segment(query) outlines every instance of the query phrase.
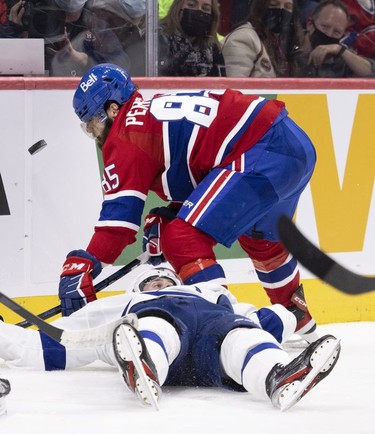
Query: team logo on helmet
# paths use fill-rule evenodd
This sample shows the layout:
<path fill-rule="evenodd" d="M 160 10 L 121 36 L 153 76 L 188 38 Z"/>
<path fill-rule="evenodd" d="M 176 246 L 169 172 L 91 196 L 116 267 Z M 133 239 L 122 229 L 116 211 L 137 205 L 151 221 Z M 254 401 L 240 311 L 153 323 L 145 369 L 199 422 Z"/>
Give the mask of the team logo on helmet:
<path fill-rule="evenodd" d="M 130 99 L 136 89 L 136 87 L 127 71 L 113 64 L 100 64 L 93 67 L 86 72 L 81 79 L 73 98 L 73 106 L 76 113 L 82 122 L 87 123 L 92 117 L 97 116 L 103 117 L 103 113 L 105 113 L 105 106 L 108 101 L 113 101 L 119 104 L 120 106 Z"/>
<path fill-rule="evenodd" d="M 96 74 L 91 73 L 86 81 L 82 81 L 79 86 L 82 90 L 84 92 L 85 92 L 99 79 L 94 75 Z"/>

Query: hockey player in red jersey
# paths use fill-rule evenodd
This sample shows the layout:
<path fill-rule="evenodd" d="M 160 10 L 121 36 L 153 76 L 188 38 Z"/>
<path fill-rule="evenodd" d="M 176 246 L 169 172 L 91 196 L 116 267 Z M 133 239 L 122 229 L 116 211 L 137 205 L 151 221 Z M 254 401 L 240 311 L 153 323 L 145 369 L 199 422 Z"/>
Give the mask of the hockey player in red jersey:
<path fill-rule="evenodd" d="M 222 93 L 207 91 L 157 95 L 148 100 L 144 99 L 126 71 L 114 65 L 102 64 L 91 68 L 82 78 L 74 95 L 73 105 L 85 131 L 94 138 L 102 151 L 104 164 L 103 187 L 105 195 L 98 223 L 86 250 L 77 250 L 69 253 L 64 264 L 59 287 L 59 294 L 64 315 L 68 315 L 96 298 L 91 280 L 101 272 L 102 264 L 112 264 L 125 248 L 134 241 L 142 223 L 141 218 L 147 194 L 152 191 L 170 204 L 151 213 L 146 220 L 144 246 L 157 260 L 162 253 L 187 285 L 209 280 L 223 284 L 225 279 L 224 271 L 217 261 L 213 249 L 217 243 L 229 247 L 237 240 L 253 262 L 256 272 L 272 303 L 282 304 L 294 313 L 297 319 L 297 332 L 309 341 L 316 339 L 316 325 L 307 308 L 296 261 L 283 247 L 278 239 L 277 222 L 280 215 L 293 216 L 300 196 L 312 176 L 316 158 L 314 147 L 308 137 L 290 118 L 282 102 L 227 89 Z"/>

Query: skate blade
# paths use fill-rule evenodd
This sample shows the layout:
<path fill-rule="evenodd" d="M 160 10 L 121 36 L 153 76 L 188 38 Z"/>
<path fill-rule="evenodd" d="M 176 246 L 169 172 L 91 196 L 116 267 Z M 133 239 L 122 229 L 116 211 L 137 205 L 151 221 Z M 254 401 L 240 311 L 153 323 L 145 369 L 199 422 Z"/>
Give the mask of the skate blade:
<path fill-rule="evenodd" d="M 340 346 L 340 340 L 329 338 L 316 350 L 316 353 L 311 356 L 310 361 L 312 368 L 311 370 L 301 382 L 296 381 L 288 386 L 289 389 L 286 397 L 285 396 L 280 404 L 280 410 L 285 411 L 290 408 L 315 386 L 314 380 L 320 372 L 324 372 L 328 373 L 332 370 L 338 359 L 341 347 Z"/>
<path fill-rule="evenodd" d="M 160 394 L 160 390 L 157 390 L 152 380 L 145 373 L 140 357 L 142 346 L 138 338 L 131 327 L 124 324 L 116 330 L 116 337 L 121 335 L 121 341 L 127 343 L 127 348 L 123 350 L 121 357 L 128 361 L 132 361 L 139 376 L 136 382 L 136 394 L 143 405 L 152 406 L 155 410 L 159 411 L 158 401 Z"/>

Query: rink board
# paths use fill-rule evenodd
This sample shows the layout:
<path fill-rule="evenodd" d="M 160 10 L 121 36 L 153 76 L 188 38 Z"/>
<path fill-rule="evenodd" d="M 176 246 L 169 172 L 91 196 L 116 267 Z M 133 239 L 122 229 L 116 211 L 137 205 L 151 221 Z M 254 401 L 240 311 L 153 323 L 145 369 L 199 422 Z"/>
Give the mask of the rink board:
<path fill-rule="evenodd" d="M 322 324 L 361 321 L 375 321 L 375 292 L 368 294 L 356 296 L 345 295 L 328 285 L 316 279 L 307 279 L 303 281 L 305 290 L 305 294 L 310 310 L 318 324 Z M 257 283 L 242 283 L 229 285 L 229 288 L 240 302 L 247 302 L 259 307 L 269 304 L 269 301 L 263 288 Z M 59 303 L 57 296 L 35 296 L 14 298 L 25 307 L 36 313 L 40 313 L 55 306 Z M 23 319 L 18 316 L 1 305 L 0 311 L 6 322 L 16 323 Z M 98 294 L 99 298 L 122 293 L 119 291 L 107 291 L 102 293 Z M 56 315 L 52 320 L 59 318 Z"/>
<path fill-rule="evenodd" d="M 8 121 L 2 123 L 2 139 L 0 146 L 0 287 L 7 295 L 21 301 L 35 313 L 40 313 L 58 304 L 56 296 L 62 264 L 68 251 L 87 246 L 103 200 L 101 184 L 101 161 L 91 140 L 83 135 L 71 106 L 73 92 L 79 79 L 35 78 L 0 78 L 0 115 Z M 375 153 L 375 131 L 371 117 L 375 110 L 375 79 L 314 80 L 262 79 L 166 78 L 133 78 L 146 97 L 155 93 L 207 89 L 221 92 L 227 87 L 284 101 L 292 117 L 311 137 L 317 149 L 318 159 L 313 178 L 301 196 L 295 220 L 298 227 L 310 240 L 344 266 L 361 275 L 375 275 L 375 192 L 374 187 Z M 314 279 L 312 275 L 301 269 L 301 274 L 309 307 L 319 323 L 366 320 L 375 321 L 374 296 L 348 297 Z M 248 258 L 236 242 L 230 249 L 219 246 L 214 251 L 225 270 L 230 287 L 239 299 L 259 306 L 269 303 Z M 114 266 L 123 266 L 141 254 L 141 231 L 135 244 L 126 248 Z M 111 285 L 108 289 L 115 291 L 131 288 L 132 275 Z M 27 149 L 41 139 L 45 139 L 48 145 L 42 152 L 32 156 Z M 0 306 L 0 313 L 9 321 L 19 321 Z M 146 203 L 145 212 L 157 205 L 151 196 Z M 98 279 L 105 279 L 105 273 L 113 273 L 113 267 L 106 267 Z M 78 194 L 76 186 L 83 191 L 91 194 Z M 9 119 L 9 112 L 18 114 Z"/>

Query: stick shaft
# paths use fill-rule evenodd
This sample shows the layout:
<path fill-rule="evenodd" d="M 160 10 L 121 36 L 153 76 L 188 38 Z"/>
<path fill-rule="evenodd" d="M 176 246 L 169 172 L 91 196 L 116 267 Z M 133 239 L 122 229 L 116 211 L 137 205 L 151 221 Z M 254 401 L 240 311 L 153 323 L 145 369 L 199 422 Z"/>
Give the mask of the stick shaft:
<path fill-rule="evenodd" d="M 94 286 L 94 289 L 96 293 L 101 291 L 113 283 L 132 271 L 139 266 L 147 262 L 149 255 L 145 252 L 121 268 L 111 275 L 101 281 Z M 60 313 L 62 309 L 60 304 L 41 313 L 37 316 L 43 320 L 48 319 Z M 15 324 L 21 327 L 25 328 L 29 327 L 34 324 L 29 321 L 25 320 Z"/>
<path fill-rule="evenodd" d="M 360 275 L 351 271 L 339 264 L 305 237 L 288 217 L 282 216 L 278 223 L 279 238 L 289 252 L 306 268 L 322 280 L 344 293 L 352 295 L 356 295 L 375 291 L 375 277 L 371 277 Z"/>

